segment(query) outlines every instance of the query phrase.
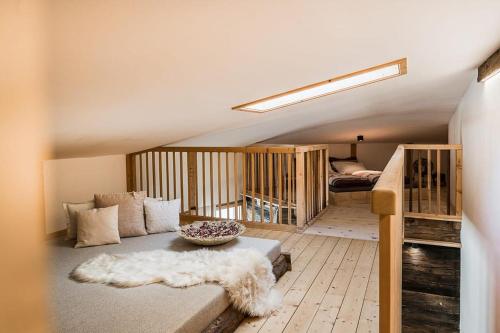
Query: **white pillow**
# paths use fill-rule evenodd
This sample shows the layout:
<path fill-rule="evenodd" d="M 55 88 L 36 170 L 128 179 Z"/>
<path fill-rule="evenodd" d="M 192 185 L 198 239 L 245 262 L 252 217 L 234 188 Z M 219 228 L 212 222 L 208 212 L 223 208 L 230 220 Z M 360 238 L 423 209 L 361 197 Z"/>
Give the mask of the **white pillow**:
<path fill-rule="evenodd" d="M 77 224 L 78 229 L 77 234 L 77 242 L 74 248 L 111 244 L 121 243 L 118 227 L 118 205 L 110 207 L 79 211 L 76 215 L 78 223 Z"/>
<path fill-rule="evenodd" d="M 359 171 L 366 170 L 366 168 L 363 164 L 359 162 L 347 161 L 336 161 L 332 163 L 336 170 L 337 169 L 339 173 L 347 175 L 352 175 L 353 172 Z"/>
<path fill-rule="evenodd" d="M 180 199 L 177 199 L 169 201 L 159 201 L 156 199 L 146 198 L 144 203 L 146 218 L 146 229 L 148 233 L 160 233 L 179 230 L 179 221 Z"/>
<path fill-rule="evenodd" d="M 94 200 L 81 203 L 75 203 L 63 202 L 63 208 L 65 212 L 67 221 L 66 222 L 67 227 L 66 240 L 72 240 L 77 238 L 77 212 L 81 211 L 93 209 L 95 208 L 95 204 Z"/>

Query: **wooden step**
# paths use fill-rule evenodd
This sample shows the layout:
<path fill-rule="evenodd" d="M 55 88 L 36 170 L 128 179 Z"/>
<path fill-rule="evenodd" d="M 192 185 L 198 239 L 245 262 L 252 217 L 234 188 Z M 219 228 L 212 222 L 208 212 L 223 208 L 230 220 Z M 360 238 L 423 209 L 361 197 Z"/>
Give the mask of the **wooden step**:
<path fill-rule="evenodd" d="M 405 238 L 404 241 L 405 243 L 416 244 L 428 245 L 444 247 L 453 248 L 461 248 L 461 243 L 451 242 L 441 241 L 412 238 Z"/>
<path fill-rule="evenodd" d="M 409 244 L 404 244 L 402 256 L 402 287 L 406 290 L 454 297 L 458 297 L 460 293 L 460 249 L 447 247 L 443 247 L 419 244 L 416 248 Z"/>
<path fill-rule="evenodd" d="M 458 297 L 453 297 L 403 290 L 402 297 L 402 322 L 403 332 L 408 333 L 423 333 L 427 332 L 431 333 L 438 332 L 459 332 L 460 308 L 460 301 Z"/>
<path fill-rule="evenodd" d="M 453 221 L 433 220 L 414 218 L 410 218 L 406 217 L 404 223 L 404 233 L 405 239 L 413 239 L 427 241 L 430 243 L 422 243 L 426 244 L 444 246 L 448 246 L 447 243 L 453 243 L 460 244 L 461 240 L 460 231 L 461 233 L 461 224 Z"/>
<path fill-rule="evenodd" d="M 417 212 L 405 212 L 404 215 L 405 218 L 426 219 L 428 220 L 445 221 L 462 222 L 462 216 L 449 215 L 437 214 L 419 213 Z"/>

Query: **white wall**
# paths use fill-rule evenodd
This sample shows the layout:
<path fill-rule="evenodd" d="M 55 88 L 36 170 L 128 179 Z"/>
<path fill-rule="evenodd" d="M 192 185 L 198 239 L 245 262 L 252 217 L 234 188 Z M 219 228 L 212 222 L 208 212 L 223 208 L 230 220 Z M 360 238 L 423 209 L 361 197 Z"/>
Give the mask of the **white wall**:
<path fill-rule="evenodd" d="M 375 170 L 383 170 L 386 165 L 392 156 L 398 145 L 398 143 L 361 143 L 357 145 L 357 154 L 358 160 L 362 162 L 368 169 Z M 332 156 L 341 158 L 350 156 L 350 144 L 329 144 L 329 155 Z"/>
<path fill-rule="evenodd" d="M 449 125 L 450 143 L 463 143 L 463 207 L 461 289 L 461 322 L 462 332 L 469 333 L 500 332 L 500 250 L 500 206 L 497 201 L 500 196 L 500 174 L 497 169 L 500 164 L 500 150 L 497 138 L 500 127 L 500 77 L 497 76 L 484 83 L 478 83 L 474 80 L 470 85 Z"/>
<path fill-rule="evenodd" d="M 126 168 L 125 155 L 111 155 L 98 157 L 52 160 L 44 161 L 43 165 L 44 179 L 44 188 L 45 210 L 46 223 L 45 227 L 46 233 L 50 233 L 61 230 L 66 228 L 66 222 L 64 213 L 62 207 L 62 202 L 80 202 L 93 199 L 94 193 L 101 193 L 122 192 L 126 191 Z"/>

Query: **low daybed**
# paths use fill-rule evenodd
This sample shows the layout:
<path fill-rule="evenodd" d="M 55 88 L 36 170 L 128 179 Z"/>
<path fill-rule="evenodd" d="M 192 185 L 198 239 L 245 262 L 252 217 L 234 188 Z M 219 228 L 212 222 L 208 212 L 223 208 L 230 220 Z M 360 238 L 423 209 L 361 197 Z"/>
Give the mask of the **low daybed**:
<path fill-rule="evenodd" d="M 160 284 L 154 284 L 133 288 L 118 288 L 105 285 L 75 282 L 69 278 L 70 272 L 79 264 L 101 253 L 123 253 L 161 249 L 176 251 L 188 251 L 200 248 L 178 237 L 176 233 L 171 232 L 138 237 L 124 238 L 120 244 L 74 249 L 74 242 L 60 239 L 49 241 L 50 268 L 49 273 L 49 287 L 52 323 L 55 332 L 183 332 L 232 332 L 245 316 L 235 310 L 230 304 L 224 288 L 216 284 L 203 284 L 186 288 L 173 288 Z M 278 278 L 290 268 L 290 257 L 281 253 L 280 242 L 273 240 L 244 237 L 240 237 L 228 243 L 214 248 L 218 250 L 236 248 L 253 248 L 265 254 L 273 264 L 273 272 Z"/>

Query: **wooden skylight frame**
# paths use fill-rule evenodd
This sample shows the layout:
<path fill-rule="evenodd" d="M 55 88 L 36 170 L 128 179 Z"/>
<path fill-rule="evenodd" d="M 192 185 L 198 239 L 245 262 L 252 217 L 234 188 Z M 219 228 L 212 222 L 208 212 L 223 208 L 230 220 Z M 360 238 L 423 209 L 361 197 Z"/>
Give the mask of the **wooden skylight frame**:
<path fill-rule="evenodd" d="M 400 59 L 347 74 L 305 86 L 285 92 L 246 103 L 232 107 L 233 110 L 240 111 L 258 113 L 264 113 L 321 97 L 352 89 L 377 82 L 397 77 L 407 74 L 407 58 Z M 315 89 L 319 93 L 321 89 L 325 89 L 325 93 L 320 93 L 308 97 L 300 98 L 300 92 L 307 92 L 313 94 Z M 384 74 L 384 75 L 356 83 L 354 81 L 357 79 L 369 78 L 369 74 Z M 349 78 L 354 84 L 341 87 L 342 84 L 347 84 Z M 286 96 L 291 99 L 295 98 L 295 100 L 286 103 Z M 281 104 L 273 106 L 272 101 L 277 103 L 281 100 Z M 336 82 L 339 86 L 338 90 L 334 88 Z M 266 102 L 270 106 L 266 107 Z M 397 72 L 394 71 L 397 67 Z"/>

